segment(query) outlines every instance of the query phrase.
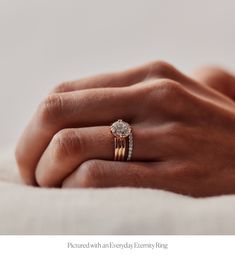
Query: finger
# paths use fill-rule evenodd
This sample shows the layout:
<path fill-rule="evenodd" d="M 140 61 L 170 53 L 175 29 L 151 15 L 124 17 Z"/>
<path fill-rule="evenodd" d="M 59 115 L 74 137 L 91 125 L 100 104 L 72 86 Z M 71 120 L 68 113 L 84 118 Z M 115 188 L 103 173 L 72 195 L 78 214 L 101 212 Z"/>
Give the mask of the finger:
<path fill-rule="evenodd" d="M 45 151 L 39 161 L 36 170 L 36 179 L 38 184 L 43 187 L 59 187 L 64 179 L 70 174 L 83 162 L 92 159 L 98 159 L 113 160 L 114 156 L 114 138 L 110 131 L 110 127 L 106 126 L 98 126 L 100 127 L 95 127 L 71 129 L 65 129 L 58 132 L 53 138 Z M 132 156 L 132 160 L 137 161 L 153 161 L 160 160 L 171 154 L 172 148 L 175 146 L 169 146 L 169 138 L 166 142 L 166 136 L 163 129 L 160 127 L 156 127 L 154 132 L 146 131 L 137 127 L 139 126 L 132 126 L 134 139 L 134 148 Z M 126 151 L 127 156 L 128 151 Z"/>
<path fill-rule="evenodd" d="M 146 78 L 148 71 L 149 66 L 144 66 L 130 69 L 125 71 L 96 75 L 91 77 L 83 78 L 78 80 L 65 82 L 55 87 L 51 92 L 52 93 L 61 93 L 79 90 L 96 88 L 117 87 L 123 87 L 131 85 L 142 81 Z"/>
<path fill-rule="evenodd" d="M 37 163 L 46 147 L 55 133 L 64 128 L 73 127 L 108 125 L 114 120 L 119 119 L 125 119 L 127 121 L 133 117 L 134 112 L 136 113 L 135 107 L 141 95 L 135 95 L 135 93 L 129 93 L 124 88 L 120 89 L 114 88 L 107 88 L 105 89 L 94 89 L 89 91 L 85 90 L 81 91 L 52 95 L 47 98 L 40 106 L 36 114 L 26 128 L 20 140 L 16 149 L 16 157 L 20 170 L 22 176 L 26 183 L 27 184 L 35 185 L 34 171 Z M 129 103 L 131 100 L 132 104 Z"/>
<path fill-rule="evenodd" d="M 138 83 L 140 83 L 146 80 L 154 78 L 160 78 L 171 79 L 179 82 L 185 80 L 190 79 L 187 77 L 178 70 L 171 65 L 165 62 L 161 61 L 154 61 L 141 66 L 140 66 L 123 71 L 93 76 L 88 78 L 84 78 L 79 80 L 66 82 L 59 85 L 53 89 L 51 93 L 55 93 L 68 92 L 78 90 L 89 89 L 94 88 L 117 87 L 123 87 L 132 85 Z"/>
<path fill-rule="evenodd" d="M 53 137 L 48 146 L 44 152 L 38 163 L 35 174 L 37 182 L 41 187 L 59 187 L 61 184 L 63 179 L 67 176 L 83 162 L 89 159 L 112 159 L 113 155 L 113 140 L 111 132 L 109 127 L 103 126 L 96 127 L 92 127 L 75 129 L 64 129 L 60 131 Z"/>
<path fill-rule="evenodd" d="M 129 122 L 141 117 L 148 118 L 148 115 L 144 114 L 141 115 L 141 109 L 137 108 L 143 100 L 143 94 L 152 94 L 148 99 L 146 107 L 151 107 L 151 101 L 156 109 L 156 119 L 160 122 L 167 119 L 169 115 L 177 119 L 179 115 L 177 104 L 173 108 L 169 106 L 168 102 L 170 98 L 175 97 L 175 92 L 178 96 L 183 95 L 187 92 L 181 93 L 177 93 L 181 90 L 178 83 L 168 80 L 149 80 L 147 85 L 136 88 L 136 86 L 120 88 L 107 88 L 76 91 L 67 93 L 62 93 L 51 95 L 41 104 L 36 114 L 26 128 L 20 140 L 16 149 L 16 157 L 19 167 L 21 175 L 26 184 L 35 185 L 36 181 L 34 175 L 36 166 L 43 152 L 46 148 L 53 136 L 60 130 L 65 128 L 82 127 L 109 125 L 115 120 L 119 119 L 123 119 Z M 159 100 L 152 96 L 156 95 L 156 90 L 159 90 Z"/>
<path fill-rule="evenodd" d="M 182 186 L 182 181 L 177 177 L 181 167 L 169 162 L 116 162 L 100 160 L 91 160 L 83 163 L 80 167 L 64 180 L 61 188 L 97 188 L 120 187 L 138 187 L 151 188 L 168 190 L 180 193 L 186 193 L 187 184 Z"/>
<path fill-rule="evenodd" d="M 60 130 L 65 128 L 97 126 L 104 125 L 108 125 L 115 120 L 119 119 L 123 119 L 129 122 L 133 120 L 137 121 L 137 115 L 140 121 L 141 118 L 148 118 L 145 107 L 154 107 L 156 112 L 156 121 L 161 122 L 166 121 L 170 115 L 172 118 L 179 118 L 180 114 L 179 109 L 182 103 L 170 107 L 168 103 L 173 97 L 175 101 L 175 94 L 179 97 L 183 97 L 184 101 L 191 95 L 181 89 L 179 83 L 164 79 L 165 80 L 151 80 L 147 82 L 146 86 L 137 87 L 111 88 L 84 90 L 66 93 L 55 94 L 48 97 L 41 105 L 38 111 L 26 129 L 21 138 L 16 149 L 16 156 L 21 174 L 26 184 L 34 185 L 36 182 L 34 176 L 36 166 L 43 152 L 46 148 L 53 136 Z M 147 95 L 151 93 L 143 110 L 145 113 L 141 113 L 142 109 L 136 108 L 143 100 L 143 95 Z"/>
<path fill-rule="evenodd" d="M 163 184 L 169 178 L 170 170 L 167 166 L 162 163 L 150 162 L 117 162 L 101 160 L 91 160 L 85 162 L 75 171 L 69 176 L 65 179 L 62 185 L 63 188 L 91 188 L 124 187 L 142 187 L 155 188 L 159 187 L 163 188 Z"/>
<path fill-rule="evenodd" d="M 194 78 L 200 82 L 212 88 L 229 97 L 233 99 L 235 99 L 235 76 L 232 74 L 220 68 L 214 67 L 205 67 L 207 68 L 202 68 L 195 71 L 193 75 Z"/>

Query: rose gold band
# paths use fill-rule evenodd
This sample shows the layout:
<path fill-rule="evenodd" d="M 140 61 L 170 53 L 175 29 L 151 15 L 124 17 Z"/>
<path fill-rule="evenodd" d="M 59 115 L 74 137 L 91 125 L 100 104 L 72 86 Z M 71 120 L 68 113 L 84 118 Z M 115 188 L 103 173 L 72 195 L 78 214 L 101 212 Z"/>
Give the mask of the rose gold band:
<path fill-rule="evenodd" d="M 126 150 L 127 143 L 126 138 L 116 138 L 115 136 L 114 141 L 114 160 L 117 161 L 123 161 L 125 160 Z"/>
<path fill-rule="evenodd" d="M 133 149 L 133 138 L 131 126 L 126 122 L 125 122 L 120 119 L 119 120 L 113 123 L 110 128 L 112 135 L 113 133 L 114 139 L 114 160 L 116 161 L 120 161 L 131 160 Z"/>

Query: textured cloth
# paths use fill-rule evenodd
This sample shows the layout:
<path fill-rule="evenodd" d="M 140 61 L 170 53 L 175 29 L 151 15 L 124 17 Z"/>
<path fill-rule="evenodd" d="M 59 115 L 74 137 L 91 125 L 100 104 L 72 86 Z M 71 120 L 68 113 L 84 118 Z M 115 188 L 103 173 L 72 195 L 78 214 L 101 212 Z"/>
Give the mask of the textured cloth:
<path fill-rule="evenodd" d="M 126 188 L 98 189 L 50 189 L 30 187 L 21 184 L 14 158 L 12 153 L 1 153 L 0 160 L 0 234 L 235 234 L 235 195 L 196 199 L 159 190 Z"/>

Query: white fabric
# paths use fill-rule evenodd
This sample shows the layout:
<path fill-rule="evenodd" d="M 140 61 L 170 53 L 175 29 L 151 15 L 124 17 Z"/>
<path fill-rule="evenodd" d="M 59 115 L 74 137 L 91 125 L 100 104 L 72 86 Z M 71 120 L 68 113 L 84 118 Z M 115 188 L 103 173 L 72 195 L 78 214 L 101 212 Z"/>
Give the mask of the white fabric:
<path fill-rule="evenodd" d="M 144 189 L 120 188 L 106 189 L 75 189 L 69 190 L 36 188 L 21 185 L 17 170 L 12 153 L 4 157 L 2 153 L 0 160 L 0 234 L 235 234 L 235 196 L 232 195 L 200 199 L 196 199 L 167 192 L 158 190 Z"/>

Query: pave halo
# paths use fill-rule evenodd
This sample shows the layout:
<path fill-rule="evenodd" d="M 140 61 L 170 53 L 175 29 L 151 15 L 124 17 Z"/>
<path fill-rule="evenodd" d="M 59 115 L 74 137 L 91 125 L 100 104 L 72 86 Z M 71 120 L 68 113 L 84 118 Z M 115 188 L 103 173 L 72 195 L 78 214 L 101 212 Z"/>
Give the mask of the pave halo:
<path fill-rule="evenodd" d="M 131 134 L 131 129 L 130 125 L 126 122 L 122 121 L 124 120 L 119 119 L 119 120 L 113 123 L 111 127 L 111 131 L 114 136 L 118 138 L 122 138 L 127 137 Z"/>

